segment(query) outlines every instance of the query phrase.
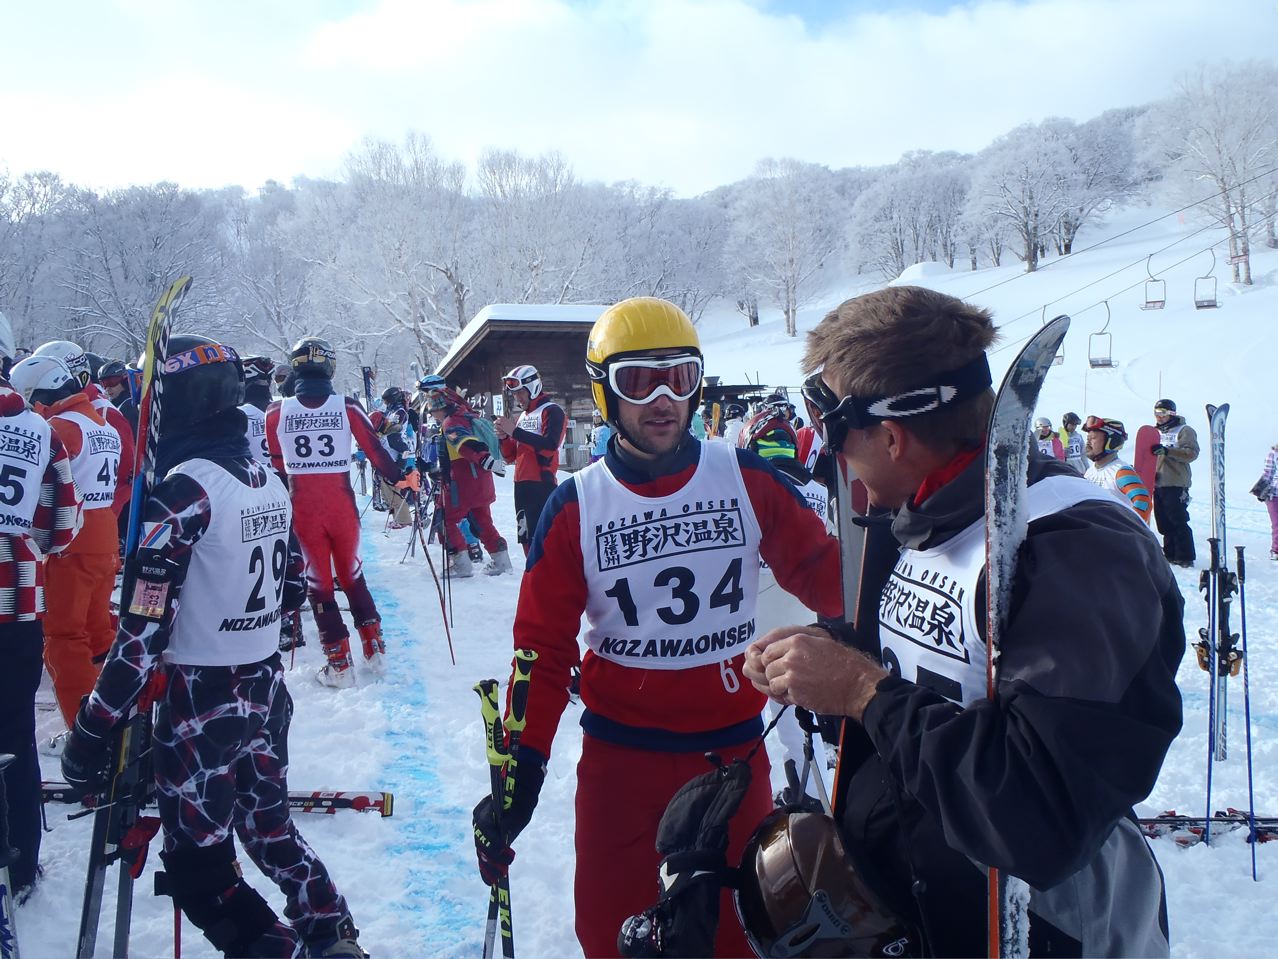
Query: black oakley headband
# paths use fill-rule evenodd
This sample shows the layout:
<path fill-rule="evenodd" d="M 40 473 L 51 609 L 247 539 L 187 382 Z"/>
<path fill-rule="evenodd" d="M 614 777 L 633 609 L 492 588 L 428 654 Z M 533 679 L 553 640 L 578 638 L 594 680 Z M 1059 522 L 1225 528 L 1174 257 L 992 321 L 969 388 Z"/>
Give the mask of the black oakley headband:
<path fill-rule="evenodd" d="M 863 429 L 885 420 L 906 418 L 931 412 L 979 396 L 992 385 L 992 379 L 986 355 L 982 353 L 962 367 L 929 378 L 932 382 L 892 395 L 868 397 L 848 396 L 836 397 L 823 380 L 821 371 L 814 373 L 805 381 L 802 392 L 805 399 L 825 427 L 827 442 L 835 449 L 841 448 L 847 429 Z"/>

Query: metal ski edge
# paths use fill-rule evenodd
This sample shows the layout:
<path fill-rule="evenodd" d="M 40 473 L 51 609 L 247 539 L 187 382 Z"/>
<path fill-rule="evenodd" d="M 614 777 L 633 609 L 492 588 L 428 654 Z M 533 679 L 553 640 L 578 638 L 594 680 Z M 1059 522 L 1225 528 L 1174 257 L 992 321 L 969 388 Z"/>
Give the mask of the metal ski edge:
<path fill-rule="evenodd" d="M 379 791 L 290 791 L 288 795 L 289 808 L 294 812 L 328 814 L 341 810 L 360 812 L 377 812 L 383 818 L 391 818 L 394 812 L 394 793 Z M 75 804 L 81 798 L 65 783 L 49 781 L 42 783 L 42 800 L 46 803 Z"/>

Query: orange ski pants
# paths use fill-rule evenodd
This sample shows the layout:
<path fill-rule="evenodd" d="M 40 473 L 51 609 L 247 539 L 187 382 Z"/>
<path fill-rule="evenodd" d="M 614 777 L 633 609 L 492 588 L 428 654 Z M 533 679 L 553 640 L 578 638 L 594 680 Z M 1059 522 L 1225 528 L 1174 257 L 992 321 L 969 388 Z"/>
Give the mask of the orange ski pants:
<path fill-rule="evenodd" d="M 113 642 L 115 631 L 110 605 L 119 558 L 117 554 L 89 552 L 50 557 L 47 564 L 45 587 L 46 606 L 44 659 L 60 710 L 69 729 L 73 725 L 83 697 L 92 691 L 101 667 L 101 661 Z"/>

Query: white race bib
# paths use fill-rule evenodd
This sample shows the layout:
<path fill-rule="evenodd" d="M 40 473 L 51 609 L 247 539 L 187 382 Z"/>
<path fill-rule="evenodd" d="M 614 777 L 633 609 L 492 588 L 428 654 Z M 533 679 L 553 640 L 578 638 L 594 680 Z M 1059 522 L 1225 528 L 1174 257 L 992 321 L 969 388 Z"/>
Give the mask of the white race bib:
<path fill-rule="evenodd" d="M 351 436 L 344 397 L 332 394 L 317 408 L 308 408 L 296 397 L 285 398 L 281 403 L 277 434 L 287 474 L 348 473 L 350 468 Z"/>

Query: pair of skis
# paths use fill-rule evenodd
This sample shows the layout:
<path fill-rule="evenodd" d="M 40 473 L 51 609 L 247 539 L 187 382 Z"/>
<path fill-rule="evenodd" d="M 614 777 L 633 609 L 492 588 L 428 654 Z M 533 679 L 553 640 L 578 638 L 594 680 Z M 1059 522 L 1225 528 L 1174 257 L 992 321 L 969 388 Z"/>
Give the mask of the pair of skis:
<path fill-rule="evenodd" d="M 1206 406 L 1209 425 L 1212 509 L 1209 566 L 1201 572 L 1199 586 L 1207 605 L 1207 625 L 1199 630 L 1199 641 L 1194 646 L 1200 667 L 1209 674 L 1208 707 L 1208 730 L 1205 814 L 1201 840 L 1209 845 L 1215 817 L 1211 815 L 1214 763 L 1228 759 L 1228 734 L 1227 713 L 1229 677 L 1242 675 L 1250 829 L 1255 836 L 1257 828 L 1254 812 L 1254 785 L 1250 711 L 1249 668 L 1246 646 L 1245 574 L 1244 547 L 1236 547 L 1236 568 L 1228 569 L 1225 493 L 1225 427 L 1230 405 L 1226 404 Z M 1236 597 L 1240 613 L 1240 633 L 1231 632 L 1229 616 Z M 1259 880 L 1254 842 L 1251 853 L 1252 879 Z"/>

